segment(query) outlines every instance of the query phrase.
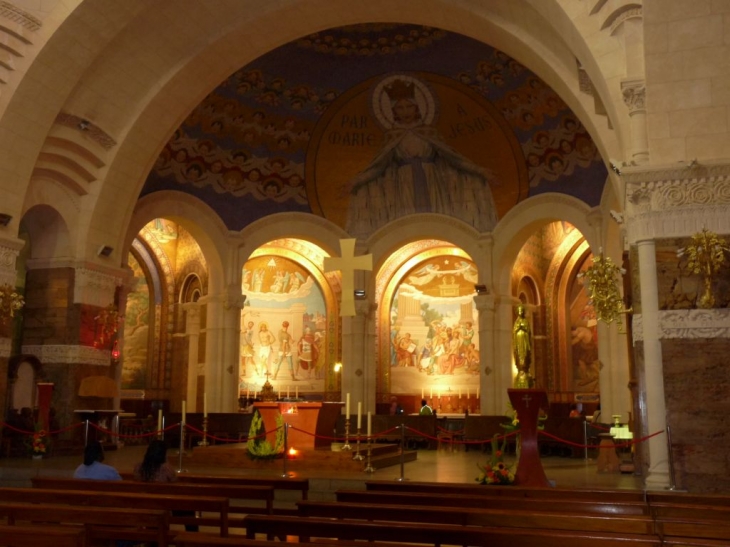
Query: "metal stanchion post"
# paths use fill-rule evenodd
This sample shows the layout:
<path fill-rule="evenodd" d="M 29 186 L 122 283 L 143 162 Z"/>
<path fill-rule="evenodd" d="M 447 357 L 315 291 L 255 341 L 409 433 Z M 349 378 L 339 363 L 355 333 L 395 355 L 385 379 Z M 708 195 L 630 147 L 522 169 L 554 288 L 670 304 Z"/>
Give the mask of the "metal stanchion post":
<path fill-rule="evenodd" d="M 180 421 L 180 433 L 179 456 L 179 463 L 177 472 L 180 473 L 187 471 L 183 469 L 182 462 L 184 454 L 185 431 L 186 425 L 184 421 Z"/>
<path fill-rule="evenodd" d="M 672 450 L 671 429 L 668 423 L 666 427 L 666 432 L 668 448 L 668 452 L 670 485 L 667 490 L 674 491 L 684 491 L 676 489 L 674 467 L 674 462 Z"/>
<path fill-rule="evenodd" d="M 287 468 L 288 461 L 288 428 L 289 424 L 284 423 L 283 428 L 284 426 L 284 442 L 283 465 L 283 471 L 281 476 L 288 479 L 289 475 Z"/>
<path fill-rule="evenodd" d="M 405 426 L 403 423 L 399 426 L 401 429 L 401 439 L 400 462 L 400 476 L 395 480 L 400 481 L 405 481 L 404 474 L 404 463 L 405 441 Z"/>

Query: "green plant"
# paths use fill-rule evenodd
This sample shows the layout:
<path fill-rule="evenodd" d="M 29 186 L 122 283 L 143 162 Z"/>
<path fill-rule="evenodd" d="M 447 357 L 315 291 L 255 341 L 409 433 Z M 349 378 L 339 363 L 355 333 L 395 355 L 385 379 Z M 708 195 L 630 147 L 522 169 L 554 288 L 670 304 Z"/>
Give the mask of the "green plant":
<path fill-rule="evenodd" d="M 272 459 L 276 458 L 283 453 L 284 439 L 284 423 L 283 418 L 279 412 L 276 416 L 276 427 L 277 429 L 275 443 L 274 447 L 263 435 L 265 432 L 263 420 L 258 410 L 256 410 L 252 419 L 247 444 L 247 448 L 248 456 L 252 459 Z"/>

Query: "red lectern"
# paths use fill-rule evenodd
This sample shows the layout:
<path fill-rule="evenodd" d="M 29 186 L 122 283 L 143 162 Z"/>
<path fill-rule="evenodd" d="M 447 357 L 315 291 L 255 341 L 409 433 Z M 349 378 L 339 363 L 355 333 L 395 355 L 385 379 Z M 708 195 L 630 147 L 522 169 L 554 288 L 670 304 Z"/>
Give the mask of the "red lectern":
<path fill-rule="evenodd" d="M 548 410 L 548 400 L 546 391 L 539 389 L 508 389 L 508 395 L 511 403 L 517 414 L 520 424 L 520 433 L 521 451 L 514 483 L 516 485 L 535 487 L 547 487 L 551 486 L 545 475 L 540 458 L 537 440 L 537 427 L 540 408 Z"/>

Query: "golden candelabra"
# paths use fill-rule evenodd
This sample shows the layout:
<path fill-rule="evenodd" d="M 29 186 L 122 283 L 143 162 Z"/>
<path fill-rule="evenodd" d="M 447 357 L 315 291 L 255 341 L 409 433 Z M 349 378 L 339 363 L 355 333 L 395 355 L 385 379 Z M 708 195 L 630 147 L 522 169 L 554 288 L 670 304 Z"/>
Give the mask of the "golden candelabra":
<path fill-rule="evenodd" d="M 593 257 L 593 264 L 584 272 L 577 276 L 586 278 L 585 286 L 592 305 L 596 313 L 597 319 L 609 324 L 615 321 L 621 330 L 621 314 L 632 313 L 632 308 L 626 309 L 619 290 L 618 281 L 626 272 L 615 264 L 610 257 L 604 257 L 602 250 L 598 256 Z"/>
<path fill-rule="evenodd" d="M 0 286 L 0 321 L 4 323 L 9 319 L 14 317 L 15 313 L 23 307 L 25 302 L 22 296 L 17 292 L 15 288 L 8 284 L 4 284 Z"/>
<path fill-rule="evenodd" d="M 687 247 L 681 248 L 677 251 L 677 256 L 681 258 L 686 256 L 687 260 L 686 266 L 690 273 L 703 276 L 704 292 L 697 302 L 698 308 L 709 309 L 715 306 L 715 299 L 712 293 L 712 286 L 715 274 L 719 271 L 725 261 L 725 253 L 730 252 L 727 242 L 716 234 L 703 227 L 702 231 L 692 236 L 692 241 Z"/>

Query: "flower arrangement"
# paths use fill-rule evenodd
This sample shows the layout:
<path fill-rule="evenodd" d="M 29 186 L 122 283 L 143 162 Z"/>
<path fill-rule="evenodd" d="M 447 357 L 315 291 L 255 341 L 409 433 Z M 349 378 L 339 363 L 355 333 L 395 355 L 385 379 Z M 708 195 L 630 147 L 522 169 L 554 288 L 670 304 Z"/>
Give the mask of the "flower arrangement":
<path fill-rule="evenodd" d="M 50 441 L 46 431 L 37 425 L 31 443 L 31 449 L 32 455 L 45 455 L 50 446 Z"/>
<path fill-rule="evenodd" d="M 514 483 L 515 475 L 512 468 L 504 463 L 504 452 L 507 441 L 507 437 L 503 435 L 501 447 L 499 444 L 499 435 L 495 434 L 491 441 L 491 457 L 489 462 L 483 466 L 477 464 L 477 466 L 482 472 L 475 480 L 481 484 L 489 484 L 508 485 Z"/>

